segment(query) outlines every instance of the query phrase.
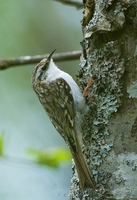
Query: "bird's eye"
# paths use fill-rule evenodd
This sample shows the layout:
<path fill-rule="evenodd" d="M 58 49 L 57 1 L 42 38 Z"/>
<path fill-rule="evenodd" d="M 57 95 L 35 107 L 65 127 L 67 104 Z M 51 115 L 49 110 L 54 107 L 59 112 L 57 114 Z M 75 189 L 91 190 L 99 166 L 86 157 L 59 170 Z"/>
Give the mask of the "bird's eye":
<path fill-rule="evenodd" d="M 49 63 L 48 59 L 43 66 L 42 69 L 44 71 L 48 68 L 49 64 Z"/>

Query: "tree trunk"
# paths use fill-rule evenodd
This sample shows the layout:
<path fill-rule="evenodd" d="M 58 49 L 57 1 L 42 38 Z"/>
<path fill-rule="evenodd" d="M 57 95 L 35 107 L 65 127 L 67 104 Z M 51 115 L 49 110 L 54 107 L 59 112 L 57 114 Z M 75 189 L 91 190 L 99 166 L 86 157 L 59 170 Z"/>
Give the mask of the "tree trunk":
<path fill-rule="evenodd" d="M 83 138 L 85 144 L 84 151 L 85 154 L 96 184 L 95 189 L 90 189 L 83 191 L 80 190 L 76 174 L 72 180 L 70 194 L 70 199 L 81 199 L 86 200 L 97 199 L 112 199 L 133 200 L 137 199 L 137 75 L 136 70 L 137 64 L 137 0 L 84 0 L 85 8 L 82 22 L 83 38 L 82 45 L 83 53 L 80 60 L 80 68 L 78 82 L 82 90 L 85 88 L 89 79 L 93 81 L 93 84 L 87 89 L 86 96 L 86 100 L 89 105 L 90 109 L 88 116 L 85 117 L 83 128 L 84 129 Z"/>

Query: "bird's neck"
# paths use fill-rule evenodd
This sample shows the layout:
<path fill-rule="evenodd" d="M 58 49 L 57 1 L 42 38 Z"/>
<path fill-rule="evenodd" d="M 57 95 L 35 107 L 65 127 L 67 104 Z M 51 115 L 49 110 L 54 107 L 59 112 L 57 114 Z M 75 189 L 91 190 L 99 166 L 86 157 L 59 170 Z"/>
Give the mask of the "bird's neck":
<path fill-rule="evenodd" d="M 49 66 L 45 75 L 47 77 L 45 77 L 48 83 L 48 81 L 53 81 L 59 77 L 60 71 L 58 67 L 57 67 L 53 61 L 52 59 L 49 64 Z"/>

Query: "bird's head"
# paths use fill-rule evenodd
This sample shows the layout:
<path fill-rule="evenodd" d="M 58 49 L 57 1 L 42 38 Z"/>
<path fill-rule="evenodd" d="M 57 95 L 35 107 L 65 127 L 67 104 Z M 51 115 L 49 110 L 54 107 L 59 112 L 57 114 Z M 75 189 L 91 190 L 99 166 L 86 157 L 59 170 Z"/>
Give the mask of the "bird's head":
<path fill-rule="evenodd" d="M 47 75 L 46 74 L 48 70 L 51 66 L 52 65 L 54 64 L 52 58 L 53 55 L 56 50 L 55 48 L 54 52 L 53 50 L 48 57 L 41 60 L 36 66 L 32 74 L 32 84 L 36 82 L 39 78 L 39 80 L 43 79 L 41 78 Z"/>

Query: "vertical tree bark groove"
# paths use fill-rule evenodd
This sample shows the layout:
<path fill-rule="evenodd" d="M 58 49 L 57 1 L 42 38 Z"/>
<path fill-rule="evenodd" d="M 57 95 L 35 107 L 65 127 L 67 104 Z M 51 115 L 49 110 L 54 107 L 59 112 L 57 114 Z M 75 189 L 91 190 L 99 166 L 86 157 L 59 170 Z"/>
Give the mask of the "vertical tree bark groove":
<path fill-rule="evenodd" d="M 78 83 L 83 91 L 90 77 L 93 79 L 93 84 L 90 88 L 90 94 L 88 93 L 86 97 L 87 102 L 90 106 L 90 110 L 84 121 L 83 128 L 84 129 L 83 138 L 85 144 L 84 151 L 95 181 L 96 185 L 95 189 L 90 189 L 83 191 L 80 190 L 76 174 L 72 177 L 71 187 L 69 196 L 71 200 L 74 199 L 93 200 L 108 199 L 137 200 L 137 72 L 137 0 L 85 0 L 84 3 L 85 8 L 82 22 L 83 40 L 81 43 L 83 52 L 80 61 L 80 69 L 78 79 Z"/>

